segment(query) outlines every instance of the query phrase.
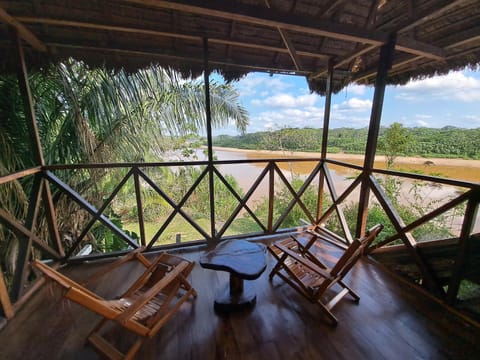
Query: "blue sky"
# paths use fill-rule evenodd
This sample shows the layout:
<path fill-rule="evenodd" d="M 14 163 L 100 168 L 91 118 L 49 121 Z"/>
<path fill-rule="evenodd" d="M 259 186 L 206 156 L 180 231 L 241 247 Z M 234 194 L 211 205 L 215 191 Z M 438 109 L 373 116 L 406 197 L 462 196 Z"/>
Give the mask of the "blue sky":
<path fill-rule="evenodd" d="M 411 82 L 402 86 L 388 86 L 386 90 L 381 126 L 388 126 L 394 122 L 400 122 L 406 127 L 428 127 L 439 128 L 449 125 L 465 128 L 480 128 L 480 71 L 465 70 L 460 72 L 452 72 L 446 75 Z M 325 97 L 310 93 L 304 77 L 279 75 L 272 76 L 262 73 L 252 73 L 234 84 L 240 93 L 241 104 L 249 111 L 250 121 L 247 132 L 265 131 L 289 127 L 322 127 Z M 333 96 L 330 125 L 331 128 L 347 127 L 362 128 L 368 125 L 373 97 L 373 87 L 353 85 Z M 232 126 L 214 130 L 214 135 L 224 134 L 237 135 L 238 131 Z"/>

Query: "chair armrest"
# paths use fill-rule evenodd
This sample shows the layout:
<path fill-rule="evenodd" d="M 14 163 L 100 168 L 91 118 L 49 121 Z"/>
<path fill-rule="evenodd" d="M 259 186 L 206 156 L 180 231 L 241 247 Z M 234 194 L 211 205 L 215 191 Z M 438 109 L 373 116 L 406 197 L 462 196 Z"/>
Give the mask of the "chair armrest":
<path fill-rule="evenodd" d="M 72 287 L 65 293 L 65 297 L 100 315 L 111 320 L 115 319 L 120 313 L 120 312 L 107 305 L 105 301 L 101 297 L 93 296 L 96 294 L 91 294 L 84 291 L 76 287 Z"/>
<path fill-rule="evenodd" d="M 71 279 L 64 275 L 58 271 L 38 260 L 34 260 L 31 264 L 31 266 L 41 271 L 43 275 L 49 279 L 54 281 L 68 291 L 73 288 L 83 292 L 83 293 L 87 294 L 91 297 L 99 300 L 103 299 L 97 295 Z"/>
<path fill-rule="evenodd" d="M 332 277 L 329 272 L 324 269 L 320 268 L 318 265 L 311 261 L 299 255 L 299 254 L 292 250 L 285 247 L 280 244 L 276 244 L 273 246 L 275 246 L 299 263 L 304 266 L 307 267 L 319 275 L 327 279 L 331 279 Z"/>

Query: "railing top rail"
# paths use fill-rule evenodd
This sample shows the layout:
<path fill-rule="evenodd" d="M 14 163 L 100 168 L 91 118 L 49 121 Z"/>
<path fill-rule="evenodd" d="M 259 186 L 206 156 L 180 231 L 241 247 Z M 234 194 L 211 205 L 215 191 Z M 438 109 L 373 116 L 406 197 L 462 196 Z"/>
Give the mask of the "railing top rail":
<path fill-rule="evenodd" d="M 363 167 L 359 165 L 352 164 L 343 162 L 341 161 L 330 159 L 326 158 L 328 159 L 325 159 L 326 162 L 332 164 L 350 168 L 355 169 L 361 171 L 363 171 Z"/>
<path fill-rule="evenodd" d="M 382 174 L 412 179 L 417 180 L 428 181 L 448 185 L 473 189 L 480 190 L 480 183 L 453 179 L 443 178 L 429 175 L 425 175 L 392 170 L 380 169 L 373 169 L 372 172 L 378 174 Z M 361 166 L 352 164 L 330 159 L 325 159 L 326 162 L 332 164 L 350 168 L 358 170 L 363 172 L 363 167 Z"/>
<path fill-rule="evenodd" d="M 195 166 L 208 165 L 208 161 L 203 160 L 201 161 L 179 161 L 157 162 L 140 162 L 118 163 L 96 163 L 64 164 L 47 165 L 43 166 L 42 170 L 63 170 L 72 169 L 113 168 L 149 167 L 155 167 L 166 166 L 170 167 L 181 166 Z M 248 163 L 257 163 L 280 162 L 303 162 L 307 161 L 316 162 L 322 160 L 319 158 L 267 158 L 265 159 L 250 159 L 228 160 L 214 160 L 212 164 L 217 165 L 240 164 Z"/>
<path fill-rule="evenodd" d="M 374 169 L 373 172 L 379 174 L 391 175 L 394 176 L 408 178 L 416 180 L 428 181 L 448 185 L 460 187 L 471 188 L 471 189 L 480 190 L 480 183 L 444 178 L 434 176 L 403 172 L 397 171 L 378 169 Z"/>
<path fill-rule="evenodd" d="M 0 177 L 0 184 L 6 183 L 17 179 L 43 171 L 82 169 L 109 168 L 125 168 L 140 167 L 144 168 L 163 167 L 190 166 L 207 166 L 209 161 L 171 161 L 167 162 L 148 162 L 111 163 L 67 164 L 49 165 L 35 167 Z M 313 162 L 324 161 L 331 164 L 354 169 L 360 171 L 364 171 L 362 166 L 331 159 L 309 158 L 276 158 L 254 159 L 224 160 L 214 160 L 212 165 L 227 165 L 260 163 L 281 162 Z M 373 173 L 433 182 L 448 185 L 473 189 L 480 190 L 480 183 L 439 177 L 391 170 L 379 169 L 372 169 Z"/>
<path fill-rule="evenodd" d="M 0 176 L 0 184 L 2 184 L 10 182 L 21 178 L 41 172 L 42 170 L 41 166 L 37 166 L 32 168 L 19 171 L 11 174 Z"/>

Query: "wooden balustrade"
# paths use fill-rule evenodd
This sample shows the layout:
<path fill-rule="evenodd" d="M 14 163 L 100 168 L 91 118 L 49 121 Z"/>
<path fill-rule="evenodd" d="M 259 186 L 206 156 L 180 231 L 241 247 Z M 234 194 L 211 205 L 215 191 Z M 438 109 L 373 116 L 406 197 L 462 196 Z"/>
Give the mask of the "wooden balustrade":
<path fill-rule="evenodd" d="M 39 167 L 0 177 L 0 187 L 12 182 L 40 176 L 39 186 L 34 187 L 29 213 L 33 215 L 30 220 L 18 220 L 4 208 L 0 208 L 0 222 L 14 233 L 28 248 L 32 247 L 41 252 L 44 258 L 71 260 L 95 223 L 99 222 L 133 249 L 143 244 L 152 249 L 176 216 L 182 217 L 202 238 L 192 241 L 179 243 L 175 241 L 170 245 L 175 247 L 196 244 L 200 241 L 215 241 L 232 237 L 225 234 L 231 225 L 242 213 L 248 214 L 261 231 L 250 234 L 237 234 L 235 238 L 246 238 L 262 235 L 280 233 L 293 230 L 281 228 L 283 222 L 293 208 L 298 206 L 310 223 L 321 224 L 336 216 L 337 222 L 344 233 L 337 237 L 349 245 L 353 237 L 342 209 L 355 190 L 359 191 L 368 188 L 377 203 L 382 207 L 396 232 L 371 247 L 368 252 L 373 252 L 400 240 L 418 267 L 429 290 L 441 298 L 446 298 L 446 294 L 418 248 L 417 242 L 412 233 L 416 228 L 462 204 L 466 204 L 462 219 L 462 228 L 459 238 L 459 248 L 452 271 L 455 275 L 449 287 L 448 297 L 453 304 L 465 268 L 466 250 L 474 228 L 480 199 L 480 184 L 415 174 L 410 174 L 386 170 L 373 170 L 369 175 L 358 166 L 326 159 L 280 159 L 230 160 L 213 161 L 213 173 L 238 203 L 223 225 L 211 224 L 216 232 L 206 231 L 185 209 L 185 205 L 204 179 L 208 178 L 208 161 L 149 163 L 52 165 Z M 379 179 L 385 176 L 452 186 L 459 189 L 459 194 L 412 222 L 406 224 L 386 194 Z M 64 170 L 95 170 L 106 171 L 116 169 L 125 169 L 126 173 L 99 207 L 94 206 L 55 174 Z M 90 215 L 90 220 L 84 226 L 78 237 L 65 249 L 63 243 L 58 240 L 55 209 L 49 207 L 46 199 L 46 190 L 54 189 L 65 196 Z M 103 213 L 128 181 L 133 178 L 140 234 L 140 245 Z M 152 169 L 182 166 L 205 167 L 186 193 L 175 201 L 167 189 L 162 188 L 147 172 Z M 152 238 L 147 240 L 145 229 L 144 202 L 141 186 L 147 186 L 167 204 L 171 207 L 171 211 Z M 231 186 L 218 168 L 222 165 L 238 165 L 251 164 L 264 167 L 243 196 Z M 299 189 L 294 189 L 278 165 L 285 162 L 314 162 L 313 169 Z M 321 203 L 314 209 L 309 209 L 302 198 L 307 188 L 324 184 L 319 194 L 329 193 L 332 203 L 322 214 L 317 210 L 323 208 Z M 332 165 L 346 167 L 360 172 L 342 193 L 338 193 L 329 168 Z M 265 180 L 268 184 L 268 204 L 267 219 L 260 219 L 249 202 L 256 189 Z M 30 249 L 20 259 L 17 267 L 22 270 L 10 286 L 16 296 L 10 301 L 17 302 L 24 292 L 28 269 L 27 264 L 31 256 Z M 42 214 L 50 218 L 54 230 L 49 239 L 41 238 L 36 220 L 42 204 L 46 208 Z M 291 201 L 278 217 L 274 218 L 274 200 L 276 191 L 283 186 L 291 196 Z M 0 298 L 5 312 L 11 315 L 12 304 L 8 302 L 4 287 L 0 287 Z M 110 255 L 102 253 L 101 257 Z"/>

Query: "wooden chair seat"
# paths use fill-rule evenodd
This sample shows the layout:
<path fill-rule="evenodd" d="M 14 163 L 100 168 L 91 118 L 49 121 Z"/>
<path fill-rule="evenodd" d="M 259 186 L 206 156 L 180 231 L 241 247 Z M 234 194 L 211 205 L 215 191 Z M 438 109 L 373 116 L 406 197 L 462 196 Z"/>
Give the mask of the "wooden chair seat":
<path fill-rule="evenodd" d="M 314 242 L 322 238 L 318 233 L 310 233 L 306 235 L 308 245 L 301 244 L 296 237 L 290 237 L 273 244 L 267 248 L 277 261 L 269 276 L 271 280 L 277 275 L 312 302 L 315 302 L 330 320 L 335 325 L 338 321 L 331 311 L 334 306 L 348 293 L 355 301 L 359 301 L 359 296 L 343 282 L 344 278 L 362 255 L 365 248 L 369 246 L 383 228 L 383 225 L 375 225 L 362 239 L 353 241 L 334 265 L 329 267 L 311 251 Z M 340 290 L 332 297 L 325 299 L 327 291 L 332 289 L 336 284 Z M 301 238 L 305 238 L 304 233 Z"/>
<path fill-rule="evenodd" d="M 133 315 L 131 319 L 140 322 L 152 316 L 157 313 L 166 300 L 167 296 L 163 294 L 158 294 L 153 298 Z M 130 297 L 113 300 L 106 301 L 106 304 L 114 310 L 122 312 L 124 311 L 137 301 L 144 293 L 144 291 L 138 291 Z"/>
<path fill-rule="evenodd" d="M 137 260 L 145 267 L 145 271 L 135 281 L 122 296 L 116 299 L 104 299 L 40 261 L 36 260 L 32 263 L 33 267 L 41 271 L 47 279 L 52 280 L 63 288 L 65 297 L 102 316 L 103 317 L 87 337 L 88 342 L 104 355 L 111 359 L 132 359 L 145 340 L 154 336 L 189 297 L 196 297 L 196 292 L 186 279 L 193 268 L 194 263 L 180 257 L 165 253 L 161 253 L 152 263 L 140 252 L 144 249 L 140 248 L 115 261 L 106 269 L 102 269 L 91 277 L 89 282 L 94 281 L 107 273 L 131 260 Z M 107 321 L 111 321 L 137 335 L 137 339 L 126 353 L 122 352 L 104 338 L 102 333 Z"/>

